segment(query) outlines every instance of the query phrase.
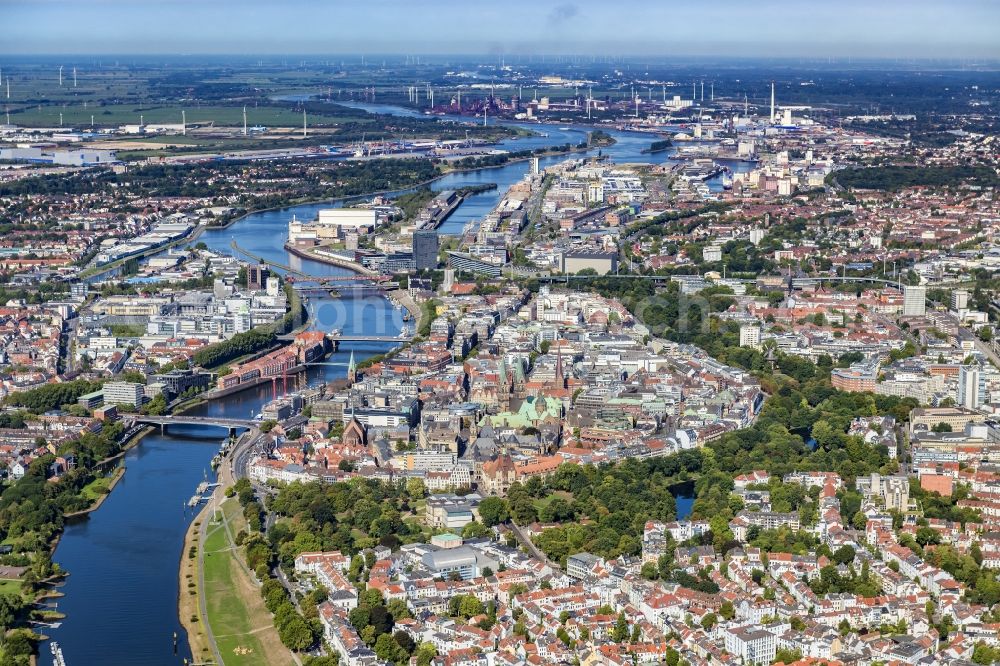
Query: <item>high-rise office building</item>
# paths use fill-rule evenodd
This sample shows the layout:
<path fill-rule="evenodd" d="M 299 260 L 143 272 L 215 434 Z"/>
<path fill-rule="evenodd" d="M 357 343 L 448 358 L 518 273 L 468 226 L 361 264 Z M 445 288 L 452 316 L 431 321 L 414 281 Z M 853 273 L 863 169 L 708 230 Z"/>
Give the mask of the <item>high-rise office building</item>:
<path fill-rule="evenodd" d="M 957 399 L 959 406 L 969 409 L 976 409 L 986 401 L 985 378 L 980 365 L 975 362 L 960 366 Z"/>
<path fill-rule="evenodd" d="M 266 284 L 267 279 L 270 274 L 269 270 L 266 264 L 250 264 L 247 268 L 247 290 L 258 290 L 263 289 Z"/>
<path fill-rule="evenodd" d="M 903 316 L 923 316 L 926 311 L 926 287 L 920 286 L 904 286 Z"/>
<path fill-rule="evenodd" d="M 443 294 L 450 294 L 455 283 L 455 270 L 452 268 L 444 268 L 444 279 L 441 288 Z"/>
<path fill-rule="evenodd" d="M 412 243 L 412 251 L 415 270 L 433 269 L 437 267 L 438 261 L 438 235 L 436 230 L 419 230 L 414 232 Z"/>
<path fill-rule="evenodd" d="M 964 289 L 957 289 L 952 292 L 951 299 L 951 310 L 957 311 L 969 308 L 968 307 L 970 295 L 968 291 Z"/>
<path fill-rule="evenodd" d="M 745 324 L 740 327 L 740 347 L 750 347 L 755 349 L 759 349 L 761 345 L 761 328 L 759 324 Z"/>

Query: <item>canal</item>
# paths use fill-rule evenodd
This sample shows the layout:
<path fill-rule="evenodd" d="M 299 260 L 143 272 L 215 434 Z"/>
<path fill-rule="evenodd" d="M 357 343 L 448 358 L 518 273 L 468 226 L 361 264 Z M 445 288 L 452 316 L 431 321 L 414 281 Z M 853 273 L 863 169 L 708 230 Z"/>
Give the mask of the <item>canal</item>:
<path fill-rule="evenodd" d="M 183 537 L 194 514 L 184 505 L 198 484 L 210 473 L 209 464 L 226 433 L 217 428 L 175 426 L 143 438 L 142 443 L 125 455 L 126 474 L 99 510 L 67 526 L 53 557 L 69 573 L 57 608 L 67 616 L 60 626 L 44 631 L 62 647 L 68 666 L 119 665 L 175 666 L 191 654 L 177 617 L 178 573 Z M 228 228 L 207 231 L 198 239 L 217 251 L 230 253 L 233 240 L 242 248 L 310 275 L 337 275 L 348 271 L 291 255 L 282 248 L 290 218 L 313 219 L 317 210 L 331 205 L 319 203 L 251 214 Z M 394 336 L 404 327 L 403 312 L 383 297 L 311 298 L 308 305 L 312 327 L 327 331 L 339 327 L 345 334 Z M 494 168 L 451 174 L 433 183 L 434 190 L 453 189 L 477 183 L 497 183 L 497 189 L 470 196 L 443 226 L 442 233 L 458 234 L 467 223 L 480 219 L 493 208 L 510 185 L 522 178 L 531 165 L 526 161 Z M 272 398 L 270 386 L 265 385 L 195 407 L 193 414 L 243 417 L 255 413 Z M 669 153 L 650 155 L 641 153 L 657 137 L 647 134 L 606 130 L 618 143 L 601 151 L 616 161 L 661 163 L 671 158 Z M 345 376 L 348 357 L 353 350 L 357 361 L 389 350 L 391 343 L 345 343 L 329 360 L 340 365 L 315 366 L 307 374 L 309 385 Z M 528 129 L 548 135 L 505 141 L 499 146 L 510 151 L 582 142 L 588 128 L 525 125 Z M 413 110 L 378 105 L 372 109 L 385 113 L 413 114 Z M 48 644 L 41 644 L 40 664 L 52 664 Z M 542 166 L 564 160 L 565 155 L 541 159 Z M 177 654 L 171 649 L 174 631 L 180 636 Z"/>

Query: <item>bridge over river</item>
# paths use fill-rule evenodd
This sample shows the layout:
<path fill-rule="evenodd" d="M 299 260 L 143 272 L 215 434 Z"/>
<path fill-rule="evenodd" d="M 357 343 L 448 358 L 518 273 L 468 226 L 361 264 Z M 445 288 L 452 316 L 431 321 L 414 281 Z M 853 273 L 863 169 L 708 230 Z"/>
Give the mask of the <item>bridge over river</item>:
<path fill-rule="evenodd" d="M 226 429 L 232 434 L 239 429 L 249 429 L 258 423 L 252 419 L 229 418 L 217 416 L 197 416 L 182 414 L 157 416 L 136 414 L 128 414 L 125 419 L 135 424 L 158 425 L 162 428 L 172 425 L 213 426 Z"/>
<path fill-rule="evenodd" d="M 322 284 L 341 283 L 348 285 L 352 283 L 361 283 L 367 287 L 380 286 L 387 288 L 395 288 L 395 284 L 385 286 L 385 283 L 391 282 L 391 276 L 373 273 L 367 274 L 333 275 L 316 276 L 305 273 L 288 265 L 255 254 L 241 247 L 234 240 L 229 244 L 233 250 L 261 264 L 267 265 L 280 270 L 297 280 Z"/>

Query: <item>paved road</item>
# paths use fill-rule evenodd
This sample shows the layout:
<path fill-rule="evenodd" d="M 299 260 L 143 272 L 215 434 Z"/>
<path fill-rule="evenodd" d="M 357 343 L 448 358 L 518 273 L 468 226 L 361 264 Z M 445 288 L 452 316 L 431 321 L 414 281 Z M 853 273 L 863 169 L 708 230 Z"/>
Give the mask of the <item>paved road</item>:
<path fill-rule="evenodd" d="M 972 340 L 976 349 L 990 360 L 996 368 L 1000 368 L 1000 356 L 995 352 L 990 344 L 983 341 L 974 333 L 966 329 L 962 329 L 963 331 L 968 333 L 968 339 Z"/>
<path fill-rule="evenodd" d="M 67 329 L 63 334 L 61 353 L 66 355 L 63 361 L 63 373 L 68 374 L 74 371 L 76 367 L 76 358 L 73 350 L 78 336 L 80 321 L 82 312 L 67 322 Z"/>
<path fill-rule="evenodd" d="M 560 572 L 562 571 L 561 567 L 556 563 L 552 561 L 542 552 L 535 546 L 531 540 L 513 520 L 510 520 L 508 524 L 520 544 L 525 547 L 532 556 L 551 567 L 553 571 Z"/>

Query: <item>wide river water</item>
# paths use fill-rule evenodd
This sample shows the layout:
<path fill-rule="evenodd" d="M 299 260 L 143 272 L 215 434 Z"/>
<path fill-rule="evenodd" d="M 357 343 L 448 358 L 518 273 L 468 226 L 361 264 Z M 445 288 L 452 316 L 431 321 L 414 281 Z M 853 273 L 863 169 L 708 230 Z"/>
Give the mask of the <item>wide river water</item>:
<path fill-rule="evenodd" d="M 68 666 L 125 665 L 176 666 L 191 654 L 177 615 L 178 571 L 184 535 L 195 513 L 185 506 L 199 482 L 212 476 L 209 465 L 226 432 L 214 427 L 171 426 L 165 433 L 155 432 L 125 456 L 126 474 L 103 505 L 88 517 L 67 526 L 53 559 L 69 572 L 57 608 L 67 616 L 59 627 L 43 631 L 61 645 Z M 347 271 L 290 255 L 282 248 L 291 216 L 309 220 L 329 203 L 297 206 L 249 215 L 227 229 L 205 232 L 200 239 L 213 249 L 231 253 L 230 244 L 234 239 L 240 247 L 312 275 L 342 274 Z M 345 334 L 393 336 L 403 327 L 402 313 L 383 297 L 349 298 L 312 298 L 308 304 L 316 329 L 342 328 Z M 480 220 L 493 208 L 510 185 L 521 179 L 531 165 L 526 161 L 500 167 L 448 175 L 432 184 L 437 191 L 481 183 L 497 183 L 497 189 L 470 196 L 441 228 L 443 234 L 457 234 L 471 221 Z M 270 386 L 265 385 L 199 406 L 194 414 L 245 417 L 257 412 L 272 398 Z M 616 161 L 659 163 L 669 160 L 670 153 L 641 154 L 657 137 L 647 134 L 606 130 L 618 143 L 601 151 Z M 582 127 L 524 124 L 528 129 L 548 135 L 504 141 L 499 147 L 514 150 L 582 142 L 588 129 Z M 353 349 L 357 361 L 387 350 L 391 343 L 345 343 L 329 360 L 342 365 L 314 366 L 307 375 L 310 384 L 345 376 L 348 356 Z M 413 115 L 415 111 L 399 107 L 356 104 L 373 112 Z M 41 646 L 41 664 L 53 663 L 47 643 Z M 542 158 L 542 167 L 567 158 Z M 173 652 L 172 633 L 180 635 L 177 653 Z"/>

